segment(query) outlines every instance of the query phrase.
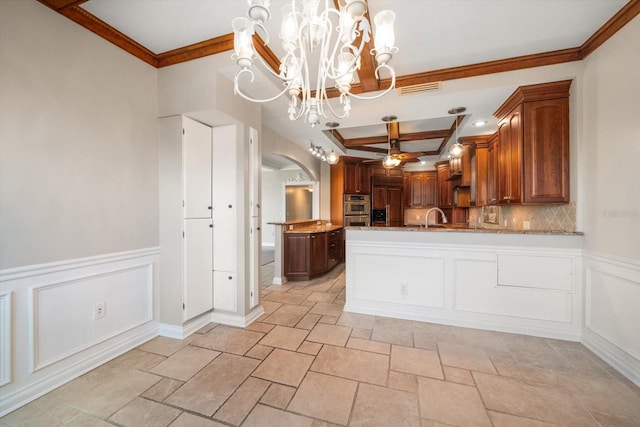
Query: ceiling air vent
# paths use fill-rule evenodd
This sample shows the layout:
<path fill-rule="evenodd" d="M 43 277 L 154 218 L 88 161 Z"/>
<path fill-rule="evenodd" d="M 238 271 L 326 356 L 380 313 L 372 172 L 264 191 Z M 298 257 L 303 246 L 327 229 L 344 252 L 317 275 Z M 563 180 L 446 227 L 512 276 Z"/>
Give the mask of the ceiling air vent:
<path fill-rule="evenodd" d="M 404 95 L 422 92 L 440 90 L 442 86 L 441 80 L 436 82 L 431 82 L 401 87 L 398 90 L 400 95 Z"/>

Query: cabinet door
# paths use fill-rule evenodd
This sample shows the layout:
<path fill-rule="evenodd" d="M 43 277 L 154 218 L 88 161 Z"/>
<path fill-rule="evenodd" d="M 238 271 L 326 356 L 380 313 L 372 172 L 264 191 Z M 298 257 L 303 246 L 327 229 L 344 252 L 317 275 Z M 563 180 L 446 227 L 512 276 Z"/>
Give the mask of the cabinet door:
<path fill-rule="evenodd" d="M 327 234 L 323 232 L 324 233 L 315 233 L 310 235 L 310 274 L 313 276 L 324 273 L 327 269 L 327 258 L 328 254 L 327 247 Z"/>
<path fill-rule="evenodd" d="M 359 187 L 359 170 L 356 162 L 344 162 L 344 194 L 354 194 L 360 192 Z"/>
<path fill-rule="evenodd" d="M 213 204 L 214 237 L 213 241 L 214 255 L 214 270 L 229 271 L 236 271 L 236 248 L 237 232 L 236 217 L 237 213 L 236 198 L 236 169 L 235 164 L 236 158 L 235 145 L 236 135 L 236 126 L 224 126 L 214 128 L 213 141 L 214 148 L 213 163 Z"/>
<path fill-rule="evenodd" d="M 358 193 L 369 194 L 371 193 L 371 170 L 369 165 L 361 163 L 357 163 L 357 168 L 358 186 L 357 191 Z"/>
<path fill-rule="evenodd" d="M 183 312 L 183 320 L 188 320 L 213 308 L 212 237 L 211 219 L 190 219 L 184 221 L 184 273 L 183 296 L 184 307 Z"/>
<path fill-rule="evenodd" d="M 412 179 L 413 173 L 403 173 L 403 183 L 404 205 L 406 207 L 411 207 L 412 201 Z"/>
<path fill-rule="evenodd" d="M 491 139 L 487 152 L 487 205 L 493 205 L 497 204 L 499 179 L 498 181 L 499 172 L 498 174 L 499 162 L 499 135 L 497 132 L 495 137 Z"/>
<path fill-rule="evenodd" d="M 404 221 L 403 214 L 403 199 L 402 188 L 398 187 L 388 187 L 387 190 L 388 209 L 387 214 L 388 215 L 387 219 L 388 225 L 394 227 L 398 227 L 402 226 Z"/>
<path fill-rule="evenodd" d="M 372 197 L 372 209 L 386 209 L 388 203 L 387 196 L 387 190 L 386 192 L 387 187 L 383 186 L 373 186 Z"/>
<path fill-rule="evenodd" d="M 213 306 L 214 310 L 230 311 L 233 312 L 237 311 L 237 280 L 235 272 L 219 271 L 214 271 L 213 276 L 214 289 L 213 294 Z"/>
<path fill-rule="evenodd" d="M 498 202 L 503 204 L 516 203 L 521 203 L 522 156 L 522 108 L 521 106 L 514 109 L 501 124 L 498 130 L 500 141 L 500 147 L 498 161 Z"/>
<path fill-rule="evenodd" d="M 451 183 L 447 180 L 449 177 L 449 169 L 448 165 L 439 165 L 437 168 L 438 194 L 438 204 L 440 208 L 447 208 L 451 207 L 452 203 L 451 190 Z"/>
<path fill-rule="evenodd" d="M 288 277 L 290 276 L 294 278 L 297 276 L 309 276 L 310 272 L 309 259 L 310 261 L 310 235 L 305 233 L 284 233 L 284 274 Z"/>
<path fill-rule="evenodd" d="M 421 173 L 412 174 L 411 181 L 411 207 L 419 207 L 423 206 L 423 196 L 424 192 L 423 190 L 425 175 Z"/>
<path fill-rule="evenodd" d="M 184 116 L 183 123 L 182 151 L 183 157 L 183 174 L 184 218 L 211 218 L 212 152 L 212 128 Z"/>
<path fill-rule="evenodd" d="M 423 184 L 422 199 L 422 206 L 436 206 L 437 204 L 436 195 L 437 197 L 437 175 L 435 171 L 425 173 L 424 178 Z"/>
<path fill-rule="evenodd" d="M 250 127 L 249 130 L 249 181 L 249 204 L 251 212 L 250 217 L 256 217 L 260 215 L 260 194 L 261 158 L 259 137 L 258 132 L 256 129 Z"/>
<path fill-rule="evenodd" d="M 569 203 L 569 103 L 567 98 L 524 103 L 524 131 L 523 154 L 524 159 L 523 178 L 524 186 L 523 203 Z"/>

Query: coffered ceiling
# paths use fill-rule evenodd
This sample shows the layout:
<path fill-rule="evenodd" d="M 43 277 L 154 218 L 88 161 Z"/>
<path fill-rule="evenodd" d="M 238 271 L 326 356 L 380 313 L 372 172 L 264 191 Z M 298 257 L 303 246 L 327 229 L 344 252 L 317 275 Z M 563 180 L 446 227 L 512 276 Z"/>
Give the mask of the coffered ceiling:
<path fill-rule="evenodd" d="M 399 49 L 391 63 L 397 74 L 397 90 L 375 101 L 354 101 L 351 117 L 343 120 L 333 137 L 325 127 L 312 129 L 304 123 L 288 121 L 284 99 L 263 105 L 263 123 L 305 148 L 311 139 L 329 148 L 332 144 L 351 155 L 376 156 L 387 140 L 387 128 L 380 117 L 390 114 L 398 115 L 400 150 L 410 152 L 427 152 L 436 159 L 450 141 L 455 119 L 446 113 L 452 107 L 465 106 L 467 110 L 458 130 L 461 136 L 495 132 L 497 124 L 491 115 L 519 84 L 512 81 L 481 87 L 466 85 L 463 79 L 507 71 L 579 61 L 587 56 L 640 12 L 640 0 L 368 0 L 369 15 L 374 16 L 379 10 L 390 9 L 396 13 L 396 44 Z M 221 52 L 231 55 L 233 47 L 230 22 L 234 17 L 247 15 L 247 2 L 240 0 L 37 0 L 153 66 L 160 68 Z M 272 42 L 259 51 L 274 68 L 283 50 L 279 45 L 280 9 L 285 0 L 271 0 L 272 18 L 266 25 Z M 365 61 L 354 86 L 354 92 L 376 91 L 388 87 L 388 76 L 374 77 L 372 63 Z M 259 75 L 260 91 L 277 93 L 276 83 Z M 231 79 L 237 68 L 230 58 L 229 66 L 217 71 Z M 482 129 L 470 125 L 479 120 L 488 122 Z M 541 81 L 528 81 L 522 84 L 540 83 L 546 78 L 540 74 Z M 458 89 L 447 82 L 458 81 Z M 428 84 L 427 91 L 418 85 Z M 336 121 L 329 116 L 324 122 Z"/>

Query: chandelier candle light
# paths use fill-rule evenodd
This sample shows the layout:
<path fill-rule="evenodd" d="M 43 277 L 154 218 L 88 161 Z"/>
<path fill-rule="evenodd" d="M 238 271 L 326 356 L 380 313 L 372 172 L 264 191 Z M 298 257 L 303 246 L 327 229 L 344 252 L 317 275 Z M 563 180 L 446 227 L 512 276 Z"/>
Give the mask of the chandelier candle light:
<path fill-rule="evenodd" d="M 366 43 L 370 41 L 371 26 L 365 15 L 367 8 L 366 2 L 362 0 L 347 0 L 338 10 L 330 6 L 330 0 L 315 0 L 289 1 L 283 5 L 280 38 L 285 53 L 280 60 L 280 73 L 275 73 L 255 50 L 252 37 L 256 32 L 269 44 L 269 35 L 264 25 L 270 17 L 269 0 L 249 0 L 248 18 L 238 17 L 232 21 L 234 33 L 234 52 L 233 57 L 240 68 L 234 79 L 235 93 L 250 101 L 262 103 L 272 101 L 286 94 L 289 98 L 288 114 L 291 120 L 305 119 L 313 127 L 319 124 L 321 116 L 326 118 L 325 105 L 337 119 L 348 117 L 351 108 L 350 97 L 361 99 L 377 99 L 395 88 L 395 72 L 388 64 L 396 50 L 393 29 L 395 14 L 389 10 L 380 11 L 374 18 L 375 27 L 374 48 L 370 53 L 375 57 L 377 65 L 375 75 L 379 79 L 381 70 L 386 69 L 391 75 L 391 85 L 382 92 L 368 97 L 351 93 L 351 85 L 355 79 L 353 73 L 360 68 L 360 58 Z M 283 82 L 283 90 L 271 98 L 255 99 L 240 89 L 239 80 L 246 73 L 253 83 L 255 73 L 251 70 L 255 58 L 259 59 L 264 68 Z M 337 113 L 328 101 L 327 86 L 331 81 L 340 94 L 339 101 L 342 106 L 342 113 Z M 310 70 L 310 64 L 317 64 L 318 70 Z M 314 92 L 312 88 L 313 82 L 310 76 L 316 77 Z M 324 9 L 319 14 L 319 5 L 324 3 Z M 360 45 L 353 44 L 360 35 Z"/>

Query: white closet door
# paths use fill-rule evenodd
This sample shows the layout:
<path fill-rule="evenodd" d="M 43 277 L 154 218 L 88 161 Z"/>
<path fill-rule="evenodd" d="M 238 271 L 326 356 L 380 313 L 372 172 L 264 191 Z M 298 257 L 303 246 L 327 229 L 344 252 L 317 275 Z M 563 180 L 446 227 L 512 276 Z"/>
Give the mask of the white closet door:
<path fill-rule="evenodd" d="M 237 311 L 237 280 L 235 272 L 221 271 L 214 271 L 213 276 L 214 284 L 213 288 L 214 290 L 213 303 L 214 310 L 232 311 L 233 312 Z"/>
<path fill-rule="evenodd" d="M 184 202 L 184 218 L 211 218 L 212 213 L 211 196 L 212 174 L 212 128 L 183 116 L 183 140 Z"/>
<path fill-rule="evenodd" d="M 261 233 L 260 228 L 261 222 L 259 217 L 252 217 L 250 220 L 250 277 L 250 308 L 255 307 L 259 302 L 260 265 L 261 243 Z"/>
<path fill-rule="evenodd" d="M 212 219 L 190 219 L 184 221 L 184 273 L 183 300 L 184 304 L 183 317 L 185 321 L 212 309 L 213 305 L 212 241 L 213 235 L 211 225 Z"/>
<path fill-rule="evenodd" d="M 213 134 L 213 145 L 214 149 L 213 160 L 213 204 L 214 236 L 213 240 L 214 260 L 213 266 L 216 271 L 236 272 L 236 262 L 237 216 L 236 193 L 236 125 L 214 127 Z"/>

